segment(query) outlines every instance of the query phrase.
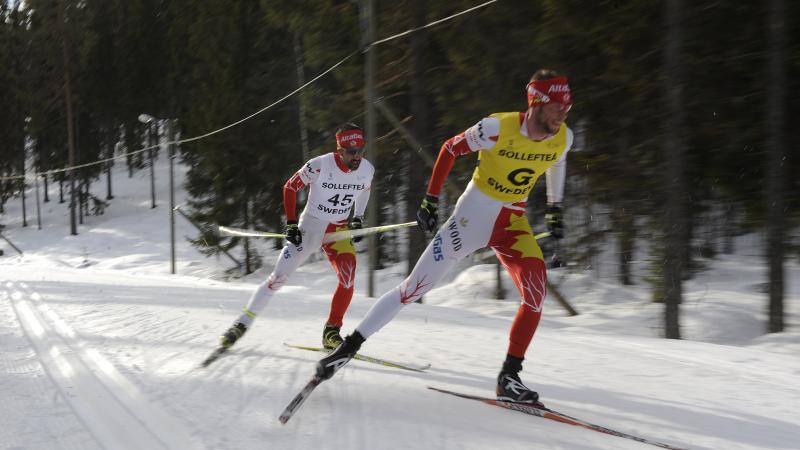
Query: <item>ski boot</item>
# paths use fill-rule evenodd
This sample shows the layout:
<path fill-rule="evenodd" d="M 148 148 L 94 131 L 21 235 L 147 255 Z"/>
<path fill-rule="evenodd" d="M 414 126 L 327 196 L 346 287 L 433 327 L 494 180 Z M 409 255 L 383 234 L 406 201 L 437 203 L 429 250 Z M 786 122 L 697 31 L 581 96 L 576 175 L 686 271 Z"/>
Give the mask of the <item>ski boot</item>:
<path fill-rule="evenodd" d="M 519 358 L 508 355 L 498 376 L 497 381 L 496 394 L 498 400 L 503 401 L 525 403 L 537 405 L 542 405 L 538 400 L 539 396 L 538 393 L 526 387 L 521 381 L 519 377 L 518 372 L 522 370 L 522 364 L 523 358 Z"/>
<path fill-rule="evenodd" d="M 343 341 L 343 339 L 340 334 L 340 327 L 328 324 L 326 324 L 323 332 L 322 343 L 324 348 L 329 350 L 333 350 L 339 346 Z"/>
<path fill-rule="evenodd" d="M 224 334 L 220 336 L 220 346 L 225 348 L 229 348 L 237 342 L 243 335 L 247 331 L 247 327 L 242 323 L 236 323 L 228 329 Z"/>
<path fill-rule="evenodd" d="M 327 356 L 323 358 L 317 363 L 316 370 L 316 375 L 325 380 L 329 379 L 357 353 L 365 339 L 357 330 L 354 333 L 346 337 L 341 344 L 332 352 Z"/>

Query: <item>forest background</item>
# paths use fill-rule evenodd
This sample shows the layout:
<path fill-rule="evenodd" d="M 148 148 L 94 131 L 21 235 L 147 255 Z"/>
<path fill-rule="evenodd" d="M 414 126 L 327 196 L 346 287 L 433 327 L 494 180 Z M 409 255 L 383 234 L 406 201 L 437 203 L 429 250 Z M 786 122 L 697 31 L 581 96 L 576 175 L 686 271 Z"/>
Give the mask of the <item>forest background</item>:
<path fill-rule="evenodd" d="M 365 1 L 26 0 L 0 2 L 0 214 L 8 201 L 23 200 L 34 182 L 61 186 L 58 200 L 80 216 L 102 213 L 102 206 L 114 202 L 110 165 L 126 164 L 129 176 L 174 153 L 189 169 L 186 187 L 193 200 L 185 209 L 196 222 L 277 231 L 283 226 L 282 185 L 308 158 L 334 150 L 333 131 L 344 122 L 366 123 L 366 54 L 374 54 L 378 118 L 367 156 L 377 167 L 372 199 L 379 207 L 368 225 L 413 221 L 440 144 L 492 112 L 525 110 L 525 85 L 537 68 L 550 67 L 568 76 L 575 100 L 568 122 L 577 135 L 569 160 L 565 206 L 568 236 L 558 247 L 561 259 L 573 262 L 572 270 L 584 270 L 607 241 L 616 246 L 615 274 L 621 284 L 651 283 L 654 301 L 665 301 L 665 336 L 680 337 L 677 319 L 682 281 L 712 264 L 717 253 L 733 253 L 734 236 L 756 232 L 764 236 L 766 332 L 783 330 L 783 261 L 800 256 L 797 232 L 800 191 L 800 158 L 794 148 L 800 132 L 792 123 L 800 108 L 799 3 L 780 0 L 745 2 L 503 0 L 485 3 L 470 1 L 404 0 L 374 3 L 371 15 Z M 192 241 L 211 255 L 224 249 L 242 255 L 247 273 L 261 266 L 261 254 L 245 240 L 202 232 Z M 406 260 L 411 267 L 428 241 L 422 233 L 408 233 L 408 240 L 372 240 L 379 250 L 375 265 Z M 443 204 L 452 206 L 473 171 L 474 157 L 457 160 Z M 541 183 L 530 199 L 530 219 L 539 231 L 546 199 Z M 140 152 L 150 144 L 206 135 L 248 117 L 245 121 L 200 139 Z M 370 17 L 376 38 L 366 38 Z M 154 119 L 147 124 L 139 120 L 143 113 Z M 79 233 L 75 225 L 63 233 Z"/>

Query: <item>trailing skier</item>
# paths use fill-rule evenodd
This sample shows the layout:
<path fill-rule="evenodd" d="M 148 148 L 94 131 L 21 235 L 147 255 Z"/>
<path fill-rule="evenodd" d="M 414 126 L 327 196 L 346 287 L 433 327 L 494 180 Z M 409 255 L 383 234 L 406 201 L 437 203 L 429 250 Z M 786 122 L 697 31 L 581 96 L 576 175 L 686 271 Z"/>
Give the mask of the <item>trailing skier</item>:
<path fill-rule="evenodd" d="M 242 314 L 220 338 L 221 348 L 228 349 L 242 337 L 279 289 L 285 284 L 292 273 L 313 253 L 321 247 L 337 274 L 338 284 L 332 298 L 330 312 L 322 333 L 322 343 L 325 348 L 333 349 L 342 342 L 340 331 L 345 313 L 353 296 L 356 270 L 356 253 L 352 241 L 359 242 L 360 236 L 323 244 L 323 236 L 327 233 L 350 229 L 362 229 L 362 218 L 369 199 L 374 167 L 364 158 L 365 144 L 363 129 L 349 122 L 336 132 L 336 151 L 311 159 L 285 183 L 283 191 L 286 220 L 285 232 L 287 242 L 279 255 L 273 272 L 253 293 Z M 297 192 L 308 186 L 310 190 L 307 203 L 298 221 L 296 213 L 296 200 Z M 348 223 L 351 209 L 354 214 Z"/>

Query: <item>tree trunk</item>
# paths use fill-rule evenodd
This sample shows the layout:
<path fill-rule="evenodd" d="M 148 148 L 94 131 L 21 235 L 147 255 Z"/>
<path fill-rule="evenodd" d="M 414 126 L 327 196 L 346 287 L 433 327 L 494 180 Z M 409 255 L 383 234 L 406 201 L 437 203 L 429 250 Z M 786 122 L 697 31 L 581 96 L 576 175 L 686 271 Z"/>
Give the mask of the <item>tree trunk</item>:
<path fill-rule="evenodd" d="M 84 188 L 84 182 L 79 182 L 77 186 L 78 200 L 77 199 L 78 217 L 78 224 L 83 225 L 84 221 L 83 222 L 84 212 L 85 197 Z"/>
<path fill-rule="evenodd" d="M 251 259 L 252 257 L 250 247 L 250 242 L 249 238 L 245 237 L 244 240 L 244 246 L 245 268 L 245 274 L 250 274 L 253 270 L 251 264 Z M 249 230 L 250 226 L 249 200 L 245 200 L 244 211 L 243 209 L 244 219 L 244 228 Z"/>
<path fill-rule="evenodd" d="M 736 232 L 736 227 L 735 223 L 736 219 L 736 209 L 733 205 L 729 205 L 725 208 L 723 224 L 723 252 L 728 255 L 733 254 L 735 247 L 734 239 Z"/>
<path fill-rule="evenodd" d="M 24 142 L 23 144 L 23 155 L 21 163 L 21 173 L 23 177 L 20 181 L 20 189 L 22 205 L 22 209 L 23 227 L 28 227 L 27 218 L 26 196 L 25 193 L 26 188 L 25 169 L 25 161 Z"/>
<path fill-rule="evenodd" d="M 44 197 L 43 201 L 46 203 L 50 201 L 49 196 L 49 178 L 47 174 L 43 175 L 44 193 Z"/>
<path fill-rule="evenodd" d="M 504 300 L 506 297 L 505 290 L 502 284 L 502 265 L 499 260 L 495 265 L 496 266 L 495 277 L 496 286 L 495 289 L 495 298 L 499 300 Z"/>
<path fill-rule="evenodd" d="M 280 208 L 280 212 L 273 215 L 274 220 L 273 221 L 274 229 L 279 231 L 275 231 L 280 233 L 284 225 L 282 217 L 283 217 L 283 208 Z M 284 245 L 284 239 L 273 239 L 273 249 L 277 250 L 281 250 Z"/>
<path fill-rule="evenodd" d="M 632 285 L 630 262 L 633 257 L 634 242 L 636 235 L 634 228 L 634 217 L 632 214 L 632 209 L 627 207 L 627 203 L 624 198 L 615 205 L 612 217 L 612 222 L 617 236 L 619 247 L 618 258 L 619 256 L 619 273 L 618 271 L 619 282 L 623 285 Z M 625 151 L 631 147 L 631 135 L 630 128 L 626 127 L 618 139 L 617 144 L 622 151 Z"/>
<path fill-rule="evenodd" d="M 682 279 L 686 281 L 691 279 L 696 268 L 696 265 L 693 259 L 693 255 L 695 250 L 692 246 L 697 225 L 697 218 L 691 211 L 697 211 L 692 205 L 693 201 L 688 193 L 688 186 L 685 192 L 686 196 L 686 201 L 684 205 L 685 217 L 684 227 L 683 231 L 684 235 L 682 241 L 685 242 L 686 247 L 683 253 L 683 268 Z M 684 175 L 684 182 L 688 183 L 688 178 Z M 684 168 L 686 168 L 685 158 L 684 160 Z M 684 146 L 687 141 L 683 140 Z"/>
<path fill-rule="evenodd" d="M 306 104 L 305 95 L 306 90 L 302 90 L 297 94 L 298 102 L 298 108 L 301 146 L 302 154 L 302 160 L 299 164 L 305 164 L 310 158 L 310 149 L 307 129 L 308 127 Z M 304 55 L 300 31 L 295 31 L 293 37 L 293 45 L 295 60 L 298 87 L 305 85 L 304 64 Z"/>
<path fill-rule="evenodd" d="M 616 207 L 614 214 L 614 220 L 618 238 L 619 248 L 619 282 L 623 285 L 633 285 L 630 263 L 633 259 L 634 245 L 636 235 L 634 227 L 634 219 L 623 203 Z"/>
<path fill-rule="evenodd" d="M 90 216 L 89 200 L 90 202 L 90 182 L 88 178 L 84 180 L 84 188 L 83 202 L 84 216 Z"/>
<path fill-rule="evenodd" d="M 780 332 L 784 330 L 784 269 L 785 227 L 784 210 L 786 141 L 784 135 L 786 82 L 785 61 L 787 56 L 785 50 L 785 6 L 783 0 L 769 0 L 768 30 L 767 127 L 768 132 L 767 147 L 766 190 L 767 212 L 767 255 L 769 271 L 769 332 Z"/>
<path fill-rule="evenodd" d="M 360 4 L 363 35 L 362 36 L 362 44 L 366 46 L 364 66 L 365 70 L 365 106 L 366 114 L 364 131 L 367 151 L 371 151 L 371 161 L 377 169 L 381 165 L 377 160 L 377 147 L 376 143 L 377 127 L 375 111 L 376 89 L 375 77 L 376 71 L 376 48 L 371 45 L 375 40 L 376 35 L 375 0 L 361 0 Z M 374 233 L 367 237 L 369 265 L 367 284 L 367 295 L 371 297 L 381 294 L 376 290 L 375 273 L 379 265 L 379 259 L 380 241 Z M 376 175 L 372 182 L 370 200 L 367 207 L 368 223 L 373 220 L 375 224 L 380 224 L 380 206 L 382 185 L 378 169 Z"/>
<path fill-rule="evenodd" d="M 106 171 L 107 182 L 106 187 L 107 189 L 106 200 L 110 200 L 114 198 L 112 191 L 112 168 L 114 164 L 113 160 L 107 162 Z M 107 131 L 107 139 L 106 143 L 107 153 L 107 158 L 113 158 L 115 155 L 116 143 L 112 144 L 112 140 L 114 140 L 115 136 L 113 131 L 113 127 L 109 127 Z"/>
<path fill-rule="evenodd" d="M 76 201 L 75 194 L 75 171 L 71 168 L 75 166 L 75 147 L 73 113 L 72 106 L 69 56 L 68 52 L 69 48 L 69 43 L 65 29 L 64 4 L 63 0 L 60 2 L 59 15 L 59 26 L 62 27 L 62 46 L 64 81 L 64 86 L 68 143 L 69 152 L 68 163 L 70 169 L 67 173 L 69 178 L 70 192 L 70 235 L 78 235 L 77 229 L 75 205 Z"/>
<path fill-rule="evenodd" d="M 426 65 L 425 51 L 427 40 L 427 34 L 425 30 L 421 30 L 411 35 L 411 48 L 410 63 L 411 69 L 410 92 L 410 108 L 413 119 L 412 132 L 415 138 L 424 147 L 405 153 L 407 172 L 406 180 L 408 184 L 406 203 L 408 221 L 416 220 L 416 214 L 421 201 L 427 191 L 426 178 L 429 172 L 419 160 L 418 152 L 431 152 L 430 135 L 429 105 L 427 99 L 425 74 L 427 69 Z M 416 230 L 408 230 L 407 265 L 406 274 L 410 273 L 427 244 L 426 236 Z M 412 0 L 410 4 L 412 28 L 422 27 L 425 23 L 427 14 L 427 0 Z"/>
<path fill-rule="evenodd" d="M 665 338 L 680 339 L 679 308 L 682 298 L 682 282 L 687 245 L 686 238 L 687 217 L 686 204 L 686 181 L 685 105 L 683 93 L 685 82 L 683 62 L 684 4 L 682 0 L 667 0 L 665 4 L 666 32 L 664 64 L 664 78 L 666 117 L 663 124 L 665 169 L 665 181 L 663 194 L 665 198 L 664 228 L 664 268 L 663 272 L 665 308 Z"/>

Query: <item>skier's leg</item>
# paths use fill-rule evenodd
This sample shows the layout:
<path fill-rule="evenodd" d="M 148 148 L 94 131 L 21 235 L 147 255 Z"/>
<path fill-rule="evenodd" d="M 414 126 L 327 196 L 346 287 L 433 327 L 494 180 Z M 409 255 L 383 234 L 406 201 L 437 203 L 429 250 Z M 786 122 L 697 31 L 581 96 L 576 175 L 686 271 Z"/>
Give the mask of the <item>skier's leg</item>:
<path fill-rule="evenodd" d="M 434 287 L 448 271 L 462 259 L 478 249 L 486 246 L 498 213 L 503 205 L 490 199 L 469 185 L 464 194 L 460 197 L 453 214 L 440 228 L 419 259 L 411 273 L 401 284 L 385 294 L 374 304 L 360 324 L 355 328 L 366 339 L 384 326 L 398 313 L 403 306 L 414 302 Z"/>
<path fill-rule="evenodd" d="M 354 284 L 356 269 L 356 252 L 350 238 L 323 245 L 323 248 L 330 263 L 336 272 L 338 280 L 338 285 L 333 295 L 327 324 L 337 327 L 341 327 L 344 315 L 348 308 L 352 298 L 354 290 Z M 331 226 L 328 231 L 337 231 L 347 229 L 347 227 L 339 227 Z"/>
<path fill-rule="evenodd" d="M 344 316 L 350 304 L 354 290 L 354 282 L 356 270 L 356 255 L 352 241 L 350 238 L 323 245 L 323 249 L 337 275 L 338 283 L 332 298 L 329 315 L 322 332 L 322 346 L 329 349 L 335 349 L 343 340 L 340 334 Z M 326 232 L 334 232 L 348 229 L 348 226 L 337 226 L 331 223 Z"/>
<path fill-rule="evenodd" d="M 504 209 L 498 222 L 495 233 L 490 243 L 501 263 L 505 266 L 520 294 L 521 300 L 517 314 L 511 328 L 508 353 L 519 358 L 523 358 L 539 323 L 544 298 L 546 294 L 546 269 L 541 250 L 536 241 L 524 212 L 508 209 Z"/>
<path fill-rule="evenodd" d="M 546 273 L 544 261 L 536 259 L 523 260 L 511 259 L 501 260 L 509 272 L 522 297 L 517 313 L 511 327 L 509 338 L 508 354 L 519 358 L 523 358 L 539 324 L 542 311 L 542 303 L 546 294 Z"/>
<path fill-rule="evenodd" d="M 382 296 L 376 301 L 353 333 L 347 336 L 342 344 L 317 364 L 317 375 L 324 379 L 332 377 L 334 373 L 352 358 L 366 339 L 384 326 L 395 317 L 402 307 L 419 299 L 427 292 L 459 261 L 476 250 L 486 246 L 490 237 L 498 214 L 502 208 L 502 204 L 490 198 L 478 190 L 470 183 L 458 201 L 452 216 L 440 228 L 419 259 L 411 273 L 402 283 Z"/>
<path fill-rule="evenodd" d="M 424 251 L 411 273 L 401 284 L 380 297 L 369 310 L 366 316 L 356 328 L 332 353 L 320 360 L 317 366 L 317 375 L 324 379 L 328 379 L 354 356 L 366 339 L 392 320 L 404 305 L 411 303 L 422 297 L 444 274 L 464 256 L 469 253 L 450 252 L 444 249 L 452 247 L 452 240 L 442 234 L 452 219 L 452 217 L 439 231 Z"/>
<path fill-rule="evenodd" d="M 509 345 L 505 361 L 499 374 L 496 392 L 499 399 L 534 403 L 538 401 L 538 393 L 526 387 L 521 381 L 518 374 L 522 369 L 522 364 L 526 352 L 540 321 L 543 301 L 546 293 L 546 273 L 541 251 L 536 242 L 524 212 L 505 209 L 502 213 L 490 243 L 500 261 L 508 271 L 521 296 L 521 301 L 509 334 Z"/>
<path fill-rule="evenodd" d="M 287 242 L 277 259 L 274 269 L 265 282 L 261 283 L 252 294 L 245 309 L 237 322 L 249 327 L 255 318 L 267 305 L 274 294 L 283 286 L 294 271 L 314 252 L 320 247 L 327 223 L 313 217 L 304 214 L 301 218 L 299 225 L 302 232 L 303 242 L 299 247 Z"/>

